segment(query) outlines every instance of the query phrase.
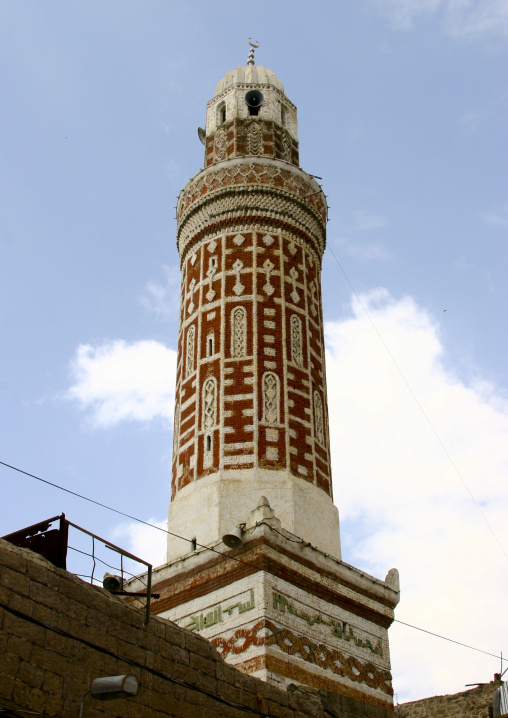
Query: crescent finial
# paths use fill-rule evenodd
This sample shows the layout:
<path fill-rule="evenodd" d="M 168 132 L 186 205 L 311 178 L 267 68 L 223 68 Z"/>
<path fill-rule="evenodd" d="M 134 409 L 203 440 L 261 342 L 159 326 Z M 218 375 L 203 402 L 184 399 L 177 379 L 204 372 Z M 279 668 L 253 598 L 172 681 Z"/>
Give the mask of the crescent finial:
<path fill-rule="evenodd" d="M 256 41 L 253 42 L 250 37 L 249 39 L 248 37 L 247 41 L 251 48 L 249 52 L 247 63 L 247 65 L 249 65 L 253 66 L 254 64 L 254 55 L 255 49 L 259 48 L 260 44 Z"/>

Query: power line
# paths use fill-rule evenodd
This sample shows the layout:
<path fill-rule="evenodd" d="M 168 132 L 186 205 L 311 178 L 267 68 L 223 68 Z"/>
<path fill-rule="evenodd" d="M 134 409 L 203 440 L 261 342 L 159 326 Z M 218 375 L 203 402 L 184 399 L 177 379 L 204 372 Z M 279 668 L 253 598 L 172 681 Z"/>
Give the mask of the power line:
<path fill-rule="evenodd" d="M 258 566 L 224 553 L 212 547 L 200 544 L 192 539 L 187 538 L 126 513 L 112 507 L 103 503 L 85 496 L 67 488 L 54 483 L 2 461 L 0 461 L 0 465 L 4 466 L 34 479 L 52 487 L 60 490 L 93 504 L 147 526 L 202 548 L 234 561 L 247 565 L 259 570 Z"/>
<path fill-rule="evenodd" d="M 329 247 L 331 253 L 354 295 L 359 303 L 386 351 L 393 363 L 424 418 L 456 473 L 479 512 L 491 533 L 504 555 L 508 560 L 508 554 L 493 529 L 487 518 L 468 486 L 436 430 L 417 397 L 382 336 L 370 314 L 350 280 L 331 247 Z"/>
<path fill-rule="evenodd" d="M 507 661 L 508 659 L 504 659 L 500 656 L 482 650 L 460 642 L 453 639 L 448 638 L 436 633 L 427 630 L 404 622 L 394 618 L 394 622 L 395 622 L 400 624 L 442 639 L 460 646 L 465 647 L 470 649 L 481 653 L 487 655 L 503 660 Z"/>
<path fill-rule="evenodd" d="M 93 554 L 76 548 L 72 546 L 68 545 L 68 549 L 89 557 L 113 570 L 125 573 L 134 578 L 137 578 L 143 585 L 148 586 L 133 573 L 128 571 L 124 568 L 114 566 L 106 562 Z M 101 583 L 98 579 L 94 579 Z M 89 579 L 93 577 L 88 576 Z"/>
<path fill-rule="evenodd" d="M 193 539 L 186 538 L 155 525 L 90 498 L 30 473 L 19 468 L 2 461 L 0 461 L 0 465 L 4 466 L 48 485 L 106 509 L 110 511 L 157 530 L 190 543 L 194 543 Z M 398 620 L 394 619 L 395 622 L 429 634 L 442 639 L 502 660 L 508 660 L 496 655 L 440 635 Z M 196 543 L 195 545 L 224 557 L 230 560 L 249 566 L 257 571 L 260 570 L 259 566 L 244 560 L 219 551 L 217 549 Z"/>
<path fill-rule="evenodd" d="M 6 605 L 0 604 L 4 610 L 21 619 L 36 625 L 68 639 L 76 641 L 88 647 L 129 665 L 137 668 L 168 682 L 184 687 L 193 691 L 198 692 L 217 702 L 234 708 L 241 711 L 259 716 L 262 718 L 269 718 L 268 714 L 223 698 L 197 686 L 169 676 L 146 665 L 143 665 L 132 659 L 120 656 L 117 652 L 111 651 L 92 642 L 69 633 L 62 629 L 51 626 Z"/>

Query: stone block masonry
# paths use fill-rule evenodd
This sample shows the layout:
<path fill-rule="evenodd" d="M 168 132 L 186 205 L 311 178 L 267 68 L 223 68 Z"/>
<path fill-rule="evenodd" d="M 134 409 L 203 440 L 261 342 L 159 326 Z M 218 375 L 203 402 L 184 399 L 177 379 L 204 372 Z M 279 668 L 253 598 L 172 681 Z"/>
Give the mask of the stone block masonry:
<path fill-rule="evenodd" d="M 396 709 L 401 718 L 489 718 L 489 706 L 491 705 L 495 689 L 503 684 L 501 680 L 495 680 L 489 683 L 455 694 L 432 697 L 399 705 Z"/>
<path fill-rule="evenodd" d="M 90 586 L 71 574 L 55 567 L 37 554 L 0 540 L 0 708 L 30 711 L 52 718 L 77 718 L 81 699 L 95 677 L 130 673 L 140 682 L 138 695 L 128 700 L 101 702 L 86 698 L 84 715 L 88 718 L 110 717 L 135 718 L 243 718 L 256 715 L 274 718 L 386 718 L 393 713 L 381 707 L 368 705 L 349 697 L 293 686 L 282 690 L 240 672 L 225 663 L 214 646 L 205 639 L 162 618 L 153 617 L 145 627 L 143 612 L 100 588 Z"/>

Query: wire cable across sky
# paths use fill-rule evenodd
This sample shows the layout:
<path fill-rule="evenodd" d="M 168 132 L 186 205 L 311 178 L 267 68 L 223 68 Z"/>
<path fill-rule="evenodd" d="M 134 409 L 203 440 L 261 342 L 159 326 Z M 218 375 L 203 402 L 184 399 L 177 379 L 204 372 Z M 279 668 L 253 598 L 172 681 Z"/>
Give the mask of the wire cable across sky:
<path fill-rule="evenodd" d="M 103 503 L 31 473 L 0 460 L 0 465 L 43 483 L 44 484 L 98 506 L 112 512 L 166 534 L 181 539 L 231 560 L 251 567 L 259 571 L 259 566 L 222 552 L 212 547 L 206 546 L 196 543 L 194 539 L 189 539 L 170 531 Z M 498 659 L 502 662 L 508 660 L 503 658 L 502 655 L 497 655 L 427 630 L 404 622 L 394 618 L 394 622 L 400 624 L 472 650 Z"/>
<path fill-rule="evenodd" d="M 508 561 L 508 554 L 474 496 L 468 486 L 462 475 L 424 409 L 393 355 L 367 309 L 336 256 L 331 247 L 329 247 L 331 253 L 350 288 L 365 314 L 404 383 L 424 418 L 445 454 L 453 469 L 460 480 L 475 505 L 493 537 L 499 546 L 505 557 Z"/>

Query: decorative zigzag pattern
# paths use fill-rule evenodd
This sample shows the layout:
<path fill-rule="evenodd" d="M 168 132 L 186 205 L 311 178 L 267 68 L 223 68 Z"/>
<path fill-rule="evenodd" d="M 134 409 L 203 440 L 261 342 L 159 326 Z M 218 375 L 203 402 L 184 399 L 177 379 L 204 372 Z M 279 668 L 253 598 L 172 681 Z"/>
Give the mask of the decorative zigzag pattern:
<path fill-rule="evenodd" d="M 276 645 L 284 652 L 289 655 L 299 655 L 304 661 L 314 664 L 337 675 L 347 678 L 355 682 L 364 683 L 374 689 L 380 689 L 383 693 L 392 696 L 393 690 L 391 683 L 392 676 L 389 670 L 381 670 L 369 662 L 363 663 L 354 657 L 347 657 L 340 650 L 332 649 L 323 644 L 315 643 L 304 637 L 298 635 L 287 629 L 278 627 L 268 619 L 262 619 L 250 628 L 241 628 L 236 631 L 227 639 L 218 637 L 211 641 L 221 652 L 224 659 L 230 654 L 239 655 L 252 646 L 265 646 Z"/>

